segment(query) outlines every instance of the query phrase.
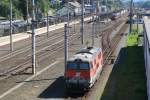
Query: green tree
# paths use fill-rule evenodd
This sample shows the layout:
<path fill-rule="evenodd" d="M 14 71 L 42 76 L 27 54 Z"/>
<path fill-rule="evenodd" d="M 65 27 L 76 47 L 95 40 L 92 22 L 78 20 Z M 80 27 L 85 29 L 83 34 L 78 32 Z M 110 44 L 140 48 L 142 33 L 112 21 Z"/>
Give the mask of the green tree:
<path fill-rule="evenodd" d="M 9 0 L 1 0 L 0 3 L 0 7 L 1 13 L 0 11 L 0 16 L 4 17 L 9 18 L 10 8 L 10 4 Z M 13 17 L 17 17 L 17 18 L 22 16 L 22 15 L 18 8 L 19 2 L 21 0 L 13 0 Z"/>
<path fill-rule="evenodd" d="M 49 4 L 50 4 L 49 0 L 37 0 L 36 3 L 37 7 L 40 8 L 40 9 L 44 15 L 46 15 L 49 9 Z"/>
<path fill-rule="evenodd" d="M 27 4 L 26 0 L 19 0 L 21 1 L 17 3 L 19 4 L 15 6 L 20 9 L 17 9 L 22 13 L 22 17 L 24 18 L 25 21 L 27 18 L 27 14 L 26 7 L 27 9 Z M 31 9 L 31 8 L 30 7 L 30 9 Z M 29 11 L 30 11 L 30 10 L 29 9 Z"/>
<path fill-rule="evenodd" d="M 0 9 L 1 13 L 0 11 L 0 16 L 7 17 L 8 17 L 9 11 L 9 5 L 8 0 L 1 0 L 0 3 Z"/>

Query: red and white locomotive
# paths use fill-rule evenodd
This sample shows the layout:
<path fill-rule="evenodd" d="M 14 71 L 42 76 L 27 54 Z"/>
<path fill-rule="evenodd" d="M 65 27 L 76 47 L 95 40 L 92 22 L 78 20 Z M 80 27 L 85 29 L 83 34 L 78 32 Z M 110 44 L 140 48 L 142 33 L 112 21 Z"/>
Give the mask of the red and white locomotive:
<path fill-rule="evenodd" d="M 101 48 L 91 47 L 87 47 L 89 48 L 85 48 L 76 53 L 73 57 L 69 58 L 67 62 L 65 76 L 66 85 L 67 89 L 79 89 L 83 90 L 83 91 L 88 89 L 92 87 L 95 82 L 98 78 L 102 69 L 103 65 L 103 57 L 102 50 Z"/>

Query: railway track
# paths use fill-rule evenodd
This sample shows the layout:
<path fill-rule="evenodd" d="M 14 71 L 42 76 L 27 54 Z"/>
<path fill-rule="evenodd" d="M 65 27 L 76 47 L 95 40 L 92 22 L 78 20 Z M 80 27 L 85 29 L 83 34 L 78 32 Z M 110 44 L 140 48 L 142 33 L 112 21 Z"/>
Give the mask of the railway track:
<path fill-rule="evenodd" d="M 31 60 L 28 59 L 31 59 L 31 54 L 30 50 L 31 52 L 30 48 L 31 50 L 30 46 L 26 46 L 28 47 L 23 48 L 23 51 L 22 49 L 14 52 L 5 56 L 4 55 L 1 59 L 0 57 L 0 63 L 2 63 L 4 60 L 4 63 L 5 63 L 6 59 L 8 61 L 9 59 L 11 63 L 12 57 L 14 61 L 14 57 L 16 58 L 20 58 L 18 57 L 23 56 L 23 59 L 17 59 L 17 63 L 15 62 L 13 62 L 17 65 L 12 64 L 14 63 L 9 64 L 14 66 L 16 67 L 9 67 L 2 70 L 0 71 L 3 73 L 0 73 L 0 76 L 7 76 L 7 77 L 12 75 L 16 73 L 15 69 L 16 70 L 18 70 L 17 72 L 19 72 L 20 70 L 17 69 L 26 69 L 27 67 L 25 65 L 31 66 L 32 65 L 27 63 L 31 63 Z M 57 47 L 59 46 L 57 45 L 62 45 L 63 47 L 63 38 L 62 40 L 60 39 L 60 41 L 55 41 L 63 36 L 63 35 L 59 33 L 59 34 L 55 34 L 57 33 L 50 35 L 52 36 L 51 38 L 46 40 L 47 41 L 42 40 L 44 41 L 38 41 L 37 46 L 36 56 L 39 58 L 41 57 L 45 57 L 44 55 L 45 53 L 43 52 L 47 51 L 51 51 L 52 53 L 52 49 L 53 50 Z M 111 25 L 110 27 L 106 28 L 101 31 L 102 32 L 108 31 L 108 29 L 112 27 Z M 122 22 L 120 22 L 115 25 L 113 25 L 113 27 L 117 27 L 116 25 L 118 25 Z M 55 42 L 51 45 L 49 45 L 49 41 L 50 43 L 51 41 Z M 2 64 L 4 67 L 5 65 L 6 64 Z M 53 48 L 49 50 L 48 50 L 49 48 Z M 57 37 L 55 36 L 57 35 Z M 11 54 L 11 58 L 10 56 Z M 3 77 L 2 79 L 4 79 Z"/>
<path fill-rule="evenodd" d="M 105 61 L 104 62 L 104 67 L 107 63 L 108 65 L 108 63 L 111 59 L 111 57 L 118 45 L 122 37 L 121 31 L 122 33 L 123 30 L 124 32 L 126 28 L 127 30 L 127 25 L 124 25 L 123 28 L 122 27 L 120 31 L 119 29 L 119 31 L 113 38 L 110 42 L 110 46 L 106 48 L 105 48 L 103 56 L 104 56 Z"/>
<path fill-rule="evenodd" d="M 25 45 L 23 48 L 19 49 L 18 49 L 5 55 L 0 57 L 0 62 L 1 62 L 8 59 L 13 57 L 17 55 L 22 53 L 31 49 L 31 45 L 29 44 Z M 50 37 L 46 39 L 36 41 L 36 47 L 40 46 L 41 45 L 50 41 L 51 41 L 55 40 L 53 38 L 57 39 L 58 38 L 64 35 L 60 34 L 60 33 L 64 32 L 62 31 L 58 34 L 59 33 L 55 33 L 51 35 L 50 36 Z M 56 36 L 57 36 L 57 37 L 56 38 Z"/>
<path fill-rule="evenodd" d="M 122 34 L 121 33 L 125 31 L 127 29 L 127 25 L 124 24 L 123 26 L 112 39 L 107 41 L 108 44 L 103 47 L 103 53 L 104 61 L 104 65 L 105 67 L 108 63 L 109 65 L 110 60 L 111 61 L 113 53 L 114 53 L 119 43 L 122 38 Z M 90 91 L 91 93 L 92 91 L 91 89 L 89 92 L 85 93 L 83 97 L 79 99 L 82 100 L 87 100 L 88 96 L 90 96 Z M 109 30 L 108 31 L 108 32 L 112 32 L 112 29 L 111 29 Z M 108 38 L 110 34 L 107 34 L 107 38 Z M 103 38 L 102 41 L 105 41 L 105 38 Z"/>
<path fill-rule="evenodd" d="M 29 68 L 31 68 L 31 58 L 30 51 L 27 55 L 25 51 L 25 55 L 23 53 L 23 55 L 21 54 L 20 56 L 23 56 L 26 58 L 23 58 L 22 61 L 24 62 L 19 61 L 17 66 L 13 66 L 8 68 L 9 69 L 2 70 L 3 73 L 0 74 L 1 78 L 0 76 L 0 80 L 2 80 L 9 77 L 13 75 L 15 75 L 19 73 L 28 69 Z M 46 44 L 43 45 L 45 46 L 40 47 L 40 46 L 38 47 L 42 48 L 40 51 L 40 49 L 36 51 L 37 55 L 36 53 L 37 58 L 37 62 L 41 62 L 42 60 L 47 58 L 51 56 L 50 55 L 52 56 L 57 54 L 59 52 L 57 51 L 62 51 L 64 49 L 63 46 L 63 39 L 60 38 L 59 40 L 60 40 L 59 42 L 57 38 L 57 41 L 54 41 L 54 44 L 50 46 L 49 44 L 52 44 L 50 43 L 48 44 L 48 48 Z M 100 31 L 99 35 L 100 35 L 105 32 L 107 32 L 109 28 L 114 27 L 115 21 L 110 27 L 106 28 L 105 28 L 101 31 Z M 73 42 L 74 40 L 73 41 L 74 37 L 76 39 L 80 37 L 76 35 L 75 36 L 69 35 L 73 37 L 69 39 Z M 83 97 L 79 98 L 79 99 L 83 99 L 81 98 Z M 18 57 L 17 55 L 16 58 Z M 26 57 L 24 56 L 27 56 L 28 57 Z"/>
<path fill-rule="evenodd" d="M 60 34 L 64 32 L 63 28 L 56 30 L 56 33 L 55 31 L 49 32 L 49 34 L 47 38 L 47 34 L 36 35 L 36 46 L 38 50 L 38 47 L 42 46 L 42 45 L 52 41 L 57 40 L 62 37 L 63 37 L 63 34 Z M 29 42 L 25 43 L 18 48 L 17 48 L 12 52 L 7 52 L 3 54 L 1 54 L 0 61 L 0 62 L 8 59 L 13 57 L 26 51 L 29 51 L 31 48 L 31 37 L 29 34 L 29 38 L 25 40 Z M 74 33 L 74 30 L 71 30 L 71 33 Z M 15 44 L 14 42 L 14 46 L 15 48 Z"/>
<path fill-rule="evenodd" d="M 51 34 L 50 36 L 49 34 L 49 38 L 45 39 L 44 37 L 43 40 L 39 40 L 35 42 L 37 42 L 36 45 L 37 43 L 36 47 L 39 47 L 44 44 L 54 40 L 58 39 L 58 38 L 63 36 L 63 34 L 59 34 L 63 32 L 64 31 L 59 31 L 59 32 Z M 19 54 L 29 50 L 31 49 L 31 47 L 28 43 L 25 47 L 24 45 L 24 48 L 19 49 L 13 52 L 6 55 L 0 57 L 0 62 L 5 60 L 11 57 L 13 57 Z M 107 26 L 107 25 L 106 24 L 106 26 Z M 72 32 L 73 32 L 73 31 L 72 30 Z M 38 37 L 38 36 L 37 35 L 37 37 Z"/>
<path fill-rule="evenodd" d="M 31 49 L 31 45 L 29 44 L 25 45 L 23 48 L 19 49 L 18 49 L 5 55 L 0 57 L 0 62 L 1 62 L 8 59 L 13 57 L 26 51 L 29 51 Z M 38 47 L 44 44 L 59 38 L 63 36 L 63 34 L 59 34 L 64 32 L 62 31 L 61 31 L 56 33 L 51 34 L 48 38 L 43 38 L 43 40 L 39 39 L 41 40 L 36 41 L 36 47 Z"/>
<path fill-rule="evenodd" d="M 14 74 L 18 68 L 21 69 L 25 69 L 27 67 L 23 65 L 28 65 L 28 66 L 32 65 L 27 63 L 32 63 L 30 62 L 32 61 L 27 59 L 31 59 L 31 46 L 28 46 L 22 49 L 20 49 L 14 52 L 0 58 L 0 65 L 5 66 L 5 68 L 1 67 L 0 68 L 0 73 L 1 71 L 0 75 L 1 77 L 4 76 L 10 76 Z M 63 44 L 63 39 L 60 38 L 64 36 L 63 35 L 59 33 L 59 34 L 54 33 L 54 34 L 51 35 L 52 37 L 48 39 L 40 41 L 37 42 L 37 49 L 36 54 L 38 58 L 38 56 L 40 57 L 42 56 L 39 56 L 41 52 L 43 55 L 43 52 L 47 51 L 51 51 L 55 49 L 49 50 L 48 49 L 52 47 L 52 48 L 56 48 L 55 45 L 59 45 L 60 42 L 62 46 Z M 50 43 L 51 41 L 55 43 L 52 44 Z M 11 62 L 12 63 L 7 63 L 7 62 Z M 14 73 L 11 72 L 15 71 L 14 72 Z M 6 78 L 1 78 L 4 79 Z M 57 38 L 56 36 L 57 34 Z M 58 41 L 59 40 L 61 41 Z M 22 68 L 21 67 L 22 65 Z M 11 74 L 8 74 L 9 73 Z"/>
<path fill-rule="evenodd" d="M 45 48 L 39 49 L 40 50 L 36 51 L 36 55 L 37 59 L 39 62 L 46 58 L 47 57 L 51 56 L 50 55 L 52 56 L 57 53 L 58 50 L 62 50 L 64 49 L 63 45 L 64 41 L 63 39 L 59 41 L 54 43 L 54 44 L 47 46 L 43 47 Z M 0 73 L 0 80 L 2 80 L 16 74 L 25 70 L 29 68 L 31 68 L 32 63 L 31 62 L 31 54 L 29 54 L 28 53 L 27 58 L 23 59 L 24 61 L 24 62 L 14 67 L 9 67 L 11 68 L 6 69 Z M 72 42 L 78 38 L 79 38 L 78 33 L 70 35 L 69 40 L 71 42 Z"/>
<path fill-rule="evenodd" d="M 16 62 L 21 62 L 21 60 L 24 60 L 27 56 L 28 58 L 31 53 L 31 45 L 29 45 L 21 49 L 15 51 L 2 57 L 1 57 L 0 61 L 0 65 L 6 66 L 4 67 L 7 68 L 7 66 L 11 65 L 15 66 L 17 65 L 12 64 L 12 63 L 16 63 L 15 59 L 18 61 Z M 59 34 L 54 33 L 54 34 L 50 36 L 53 36 L 47 39 L 41 40 L 43 41 L 38 41 L 36 47 L 37 52 L 43 51 L 44 50 L 48 48 L 46 47 L 48 47 L 52 44 L 58 41 L 58 40 L 62 40 L 63 39 L 63 35 L 62 33 L 64 32 L 60 32 Z M 5 62 L 9 62 L 7 61 L 12 62 L 10 63 L 9 64 L 9 65 Z M 0 70 L 4 68 L 2 67 L 0 67 Z M 57 34 L 57 38 L 56 36 Z M 12 60 L 14 61 L 11 61 Z"/>

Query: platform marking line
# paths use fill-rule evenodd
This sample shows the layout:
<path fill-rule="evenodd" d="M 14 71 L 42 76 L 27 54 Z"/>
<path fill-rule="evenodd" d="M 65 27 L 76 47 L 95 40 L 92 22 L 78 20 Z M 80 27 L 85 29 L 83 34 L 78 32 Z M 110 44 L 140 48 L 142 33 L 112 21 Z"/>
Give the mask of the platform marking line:
<path fill-rule="evenodd" d="M 37 76 L 41 74 L 53 66 L 59 63 L 61 61 L 55 61 L 55 62 L 45 68 L 38 72 L 34 75 L 30 77 L 25 80 L 23 81 L 25 82 L 20 83 L 12 88 L 8 90 L 1 95 L 0 94 L 0 99 L 4 98 L 6 96 L 12 92 L 16 90 L 22 86 L 28 81 L 29 81 Z"/>

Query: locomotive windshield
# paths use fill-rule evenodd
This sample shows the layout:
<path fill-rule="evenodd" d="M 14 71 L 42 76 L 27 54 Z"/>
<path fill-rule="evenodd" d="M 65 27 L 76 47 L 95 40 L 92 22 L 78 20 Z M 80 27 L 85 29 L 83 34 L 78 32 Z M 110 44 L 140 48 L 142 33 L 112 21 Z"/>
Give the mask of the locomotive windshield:
<path fill-rule="evenodd" d="M 85 70 L 89 69 L 89 63 L 83 62 L 79 63 L 79 65 L 81 70 Z"/>
<path fill-rule="evenodd" d="M 90 67 L 88 62 L 77 62 L 79 63 L 75 62 L 68 62 L 67 65 L 67 69 L 73 69 L 84 70 L 88 70 Z"/>
<path fill-rule="evenodd" d="M 77 63 L 72 62 L 68 62 L 67 64 L 67 68 L 70 69 L 77 69 Z"/>

